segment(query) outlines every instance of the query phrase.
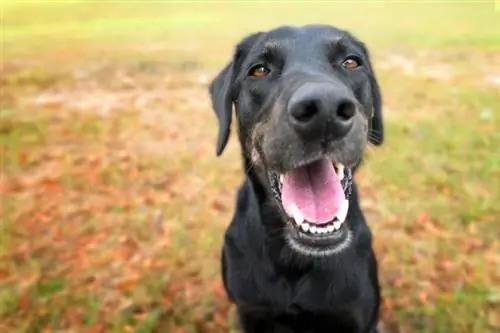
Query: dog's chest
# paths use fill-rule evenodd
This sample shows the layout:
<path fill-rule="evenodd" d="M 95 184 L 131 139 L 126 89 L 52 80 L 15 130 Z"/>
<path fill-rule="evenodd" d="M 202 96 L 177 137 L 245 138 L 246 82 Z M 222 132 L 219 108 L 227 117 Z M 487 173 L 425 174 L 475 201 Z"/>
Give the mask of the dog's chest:
<path fill-rule="evenodd" d="M 259 308 L 272 308 L 274 312 L 280 312 L 284 313 L 306 311 L 318 312 L 331 311 L 358 297 L 360 293 L 354 288 L 333 288 L 337 284 L 337 278 L 331 274 L 310 272 L 301 276 L 292 276 L 283 274 L 264 261 L 260 261 L 258 265 L 251 265 L 244 261 L 237 261 L 230 264 L 231 268 L 227 273 L 228 288 L 230 293 L 235 299 L 237 303 Z"/>

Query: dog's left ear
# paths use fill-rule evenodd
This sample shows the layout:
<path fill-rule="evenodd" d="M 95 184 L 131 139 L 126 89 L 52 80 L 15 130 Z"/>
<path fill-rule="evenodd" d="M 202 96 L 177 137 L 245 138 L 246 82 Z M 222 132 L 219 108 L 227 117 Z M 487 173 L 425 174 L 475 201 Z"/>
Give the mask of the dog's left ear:
<path fill-rule="evenodd" d="M 371 121 L 369 140 L 371 143 L 378 146 L 382 144 L 384 140 L 384 128 L 382 112 L 382 97 L 379 85 L 376 78 L 375 72 L 371 63 L 370 56 L 369 52 L 366 46 L 362 43 L 360 43 L 367 60 L 370 72 L 370 79 L 372 103 L 373 111 Z"/>
<path fill-rule="evenodd" d="M 238 94 L 239 90 L 236 80 L 242 64 L 251 47 L 262 33 L 258 32 L 248 36 L 239 43 L 236 47 L 232 61 L 224 67 L 220 73 L 216 76 L 209 86 L 209 91 L 211 96 L 212 106 L 218 118 L 219 126 L 218 136 L 216 150 L 216 155 L 220 157 L 226 146 L 230 135 L 230 131 L 232 116 L 232 106 Z"/>
<path fill-rule="evenodd" d="M 384 140 L 384 128 L 382 112 L 382 99 L 381 95 L 380 88 L 373 72 L 372 71 L 371 83 L 373 106 L 373 114 L 370 131 L 371 131 L 370 138 L 371 143 L 378 146 L 382 144 Z"/>

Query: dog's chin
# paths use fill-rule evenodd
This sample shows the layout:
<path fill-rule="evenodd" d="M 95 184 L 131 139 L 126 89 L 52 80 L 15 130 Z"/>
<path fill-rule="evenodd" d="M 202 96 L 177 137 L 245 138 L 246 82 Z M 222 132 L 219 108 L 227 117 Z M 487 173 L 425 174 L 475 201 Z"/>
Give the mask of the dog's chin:
<path fill-rule="evenodd" d="M 297 168 L 283 174 L 269 170 L 267 174 L 274 201 L 280 211 L 284 225 L 283 231 L 285 239 L 289 247 L 300 255 L 311 257 L 322 257 L 334 255 L 348 248 L 351 243 L 352 233 L 347 222 L 347 217 L 352 187 L 352 170 L 323 156 L 319 159 L 301 165 Z M 299 201 L 304 198 L 295 192 L 302 188 L 309 193 L 309 200 Z M 317 169 L 316 164 L 323 164 L 322 169 L 329 169 L 336 174 L 328 176 L 323 174 L 328 173 Z M 306 189 L 307 181 L 311 184 L 312 188 Z M 311 203 L 316 204 L 315 209 L 311 209 Z M 324 166 L 328 163 L 332 164 L 330 168 Z M 316 190 L 322 193 L 312 193 Z M 328 192 L 328 185 L 332 191 Z M 337 182 L 334 185 L 328 183 Z M 309 180 L 304 180 L 307 176 Z"/>

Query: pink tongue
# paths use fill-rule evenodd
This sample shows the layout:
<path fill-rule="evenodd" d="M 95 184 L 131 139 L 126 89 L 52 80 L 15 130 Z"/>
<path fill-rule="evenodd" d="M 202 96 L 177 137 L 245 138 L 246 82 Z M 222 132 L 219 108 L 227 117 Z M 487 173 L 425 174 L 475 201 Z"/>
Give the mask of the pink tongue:
<path fill-rule="evenodd" d="M 336 215 L 345 197 L 340 180 L 337 175 L 331 162 L 325 159 L 310 164 L 293 170 L 285 174 L 283 182 L 282 193 L 282 204 L 287 214 L 294 217 L 294 205 L 301 212 L 305 220 L 311 223 L 318 224 L 323 224 L 332 220 Z"/>

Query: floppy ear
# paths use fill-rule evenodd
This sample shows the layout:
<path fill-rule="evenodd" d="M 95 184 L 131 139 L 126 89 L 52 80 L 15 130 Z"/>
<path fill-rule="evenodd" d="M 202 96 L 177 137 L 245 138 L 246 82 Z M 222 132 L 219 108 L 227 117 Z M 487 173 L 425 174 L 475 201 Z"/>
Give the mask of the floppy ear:
<path fill-rule="evenodd" d="M 231 92 L 231 87 L 234 77 L 233 62 L 229 62 L 211 83 L 209 87 L 212 102 L 212 106 L 217 116 L 219 124 L 218 138 L 217 140 L 216 153 L 217 157 L 221 155 L 229 139 L 232 116 L 232 104 L 233 100 Z"/>
<path fill-rule="evenodd" d="M 382 144 L 384 140 L 384 128 L 382 112 L 382 99 L 380 89 L 374 73 L 372 71 L 371 84 L 372 95 L 373 105 L 373 112 L 370 131 L 371 131 L 370 137 L 369 139 L 371 143 L 378 146 Z"/>
<path fill-rule="evenodd" d="M 243 61 L 252 45 L 262 33 L 258 32 L 247 37 L 237 45 L 232 61 L 224 67 L 220 73 L 213 79 L 209 86 L 209 91 L 211 96 L 212 106 L 217 116 L 219 124 L 219 128 L 216 149 L 216 155 L 220 157 L 226 146 L 230 135 L 230 131 L 232 116 L 232 106 L 238 94 L 238 88 L 236 85 L 236 80 Z"/>
<path fill-rule="evenodd" d="M 371 63 L 370 56 L 369 52 L 366 46 L 362 43 L 360 43 L 364 53 L 367 59 L 370 72 L 370 79 L 372 103 L 373 111 L 371 121 L 369 140 L 371 143 L 378 146 L 382 144 L 384 140 L 384 128 L 382 112 L 382 98 L 380 88 L 376 78 L 375 72 Z"/>

